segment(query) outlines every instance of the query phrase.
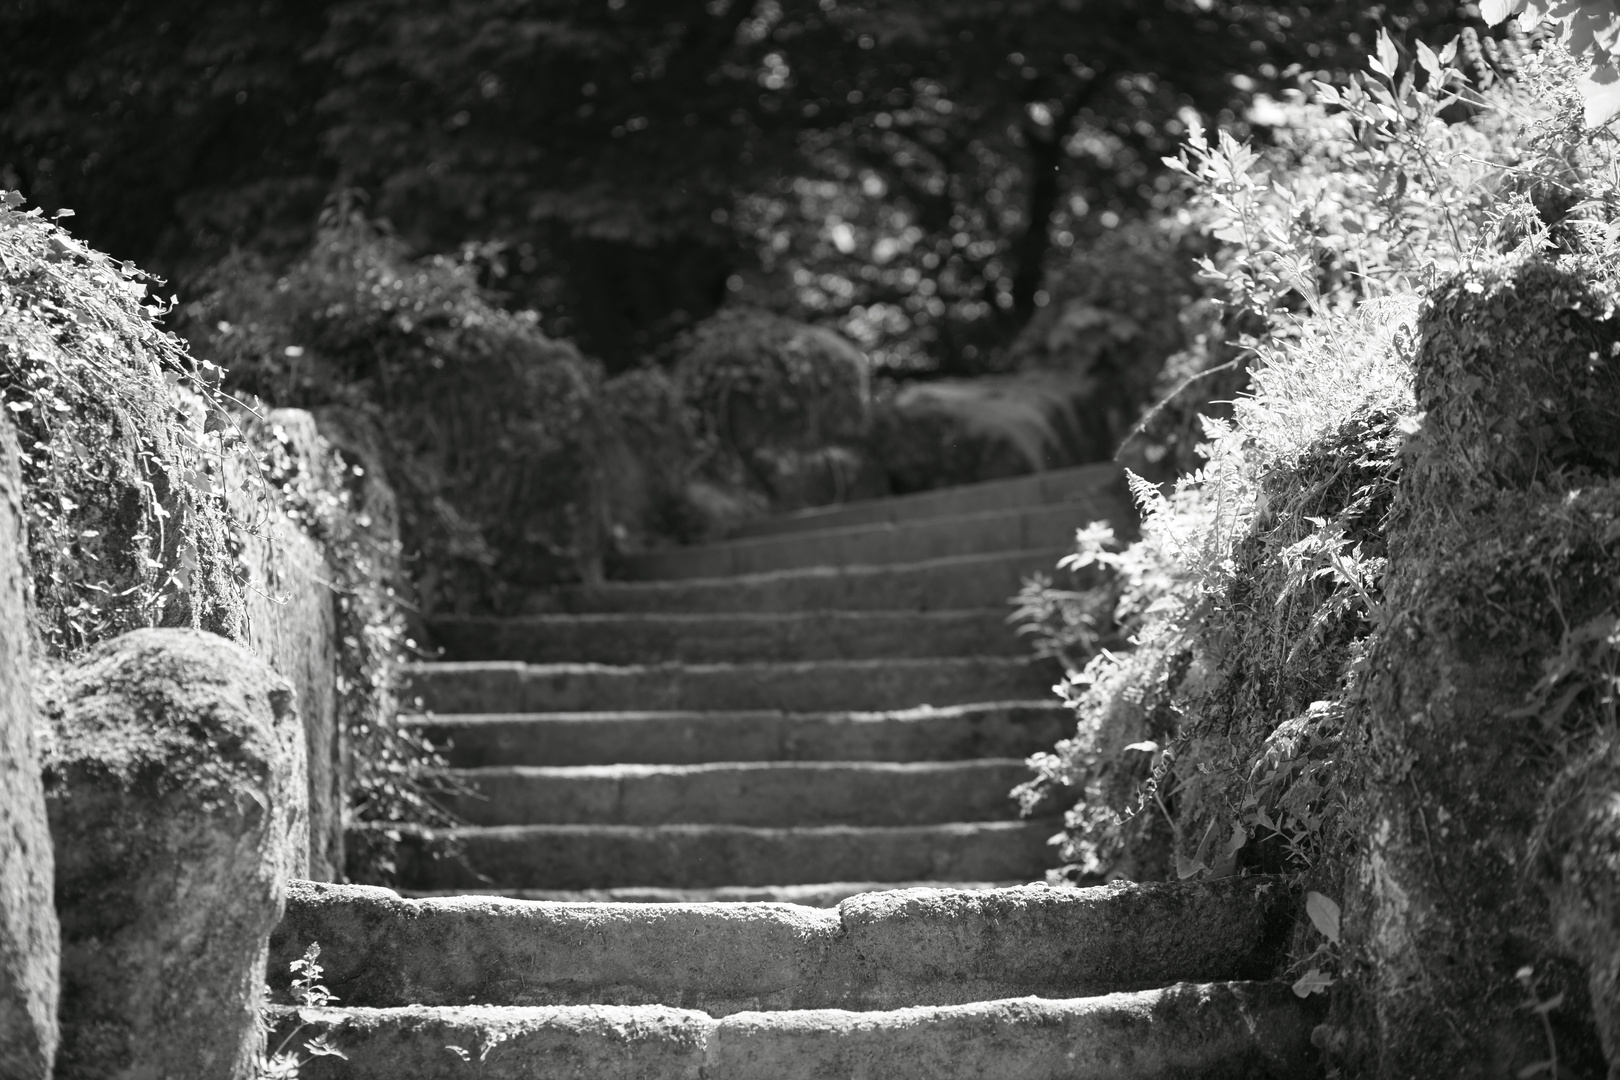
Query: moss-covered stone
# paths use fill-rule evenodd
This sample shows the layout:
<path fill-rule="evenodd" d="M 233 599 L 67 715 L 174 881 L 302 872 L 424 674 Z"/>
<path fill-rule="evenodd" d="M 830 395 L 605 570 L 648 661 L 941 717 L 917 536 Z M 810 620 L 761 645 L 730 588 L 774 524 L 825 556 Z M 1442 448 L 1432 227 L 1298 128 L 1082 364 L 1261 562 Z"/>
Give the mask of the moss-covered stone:
<path fill-rule="evenodd" d="M 1620 334 L 1608 296 L 1575 273 L 1534 264 L 1460 276 L 1437 290 L 1421 321 L 1415 390 L 1425 416 L 1392 511 L 1381 630 L 1351 701 L 1357 743 L 1349 747 L 1365 779 L 1354 812 L 1366 839 L 1345 907 L 1351 983 L 1324 1038 L 1354 1076 L 1516 1075 L 1553 1055 L 1573 1076 L 1602 1069 L 1584 977 L 1556 940 L 1546 895 L 1523 874 L 1546 792 L 1564 759 L 1587 740 L 1603 692 L 1582 681 L 1575 664 L 1559 669 L 1583 628 L 1612 615 L 1620 604 L 1620 485 L 1615 479 L 1620 430 Z M 1533 1005 L 1556 1000 L 1544 1026 Z"/>
<path fill-rule="evenodd" d="M 62 1042 L 55 1075 L 62 1080 L 131 1076 L 216 1080 L 244 1078 L 259 1039 L 256 1027 L 269 933 L 281 916 L 288 871 L 306 849 L 302 731 L 289 685 L 239 646 L 203 631 L 140 630 L 94 648 L 78 666 L 57 671 L 40 688 L 50 736 L 45 758 L 45 792 L 56 859 L 56 898 L 62 933 Z"/>

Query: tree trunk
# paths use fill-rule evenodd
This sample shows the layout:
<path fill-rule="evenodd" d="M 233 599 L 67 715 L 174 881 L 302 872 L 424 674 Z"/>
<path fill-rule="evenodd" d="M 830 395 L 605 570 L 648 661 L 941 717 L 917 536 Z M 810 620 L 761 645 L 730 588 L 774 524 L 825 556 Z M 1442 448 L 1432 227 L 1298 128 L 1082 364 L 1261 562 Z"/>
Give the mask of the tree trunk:
<path fill-rule="evenodd" d="M 1013 310 L 1018 328 L 1024 326 L 1036 312 L 1036 296 L 1044 279 L 1045 261 L 1051 246 L 1051 221 L 1061 194 L 1061 172 L 1066 153 L 1065 143 L 1073 132 L 1081 111 L 1090 101 L 1103 82 L 1104 72 L 1099 70 L 1086 79 L 1062 105 L 1045 131 L 1030 121 L 1023 125 L 1024 138 L 1029 150 L 1031 178 L 1025 229 L 1014 245 L 1015 270 L 1012 288 Z"/>

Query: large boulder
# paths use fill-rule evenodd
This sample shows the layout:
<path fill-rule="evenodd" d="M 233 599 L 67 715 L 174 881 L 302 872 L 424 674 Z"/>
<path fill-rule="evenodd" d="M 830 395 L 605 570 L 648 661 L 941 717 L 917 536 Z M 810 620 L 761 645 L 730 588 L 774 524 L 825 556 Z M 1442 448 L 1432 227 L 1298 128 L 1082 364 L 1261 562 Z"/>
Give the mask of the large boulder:
<path fill-rule="evenodd" d="M 61 1045 L 55 1075 L 62 1080 L 115 1077 L 211 1080 L 246 1077 L 259 1039 L 257 1026 L 269 934 L 282 915 L 285 881 L 305 851 L 303 733 L 290 685 L 240 646 L 214 635 L 191 630 L 137 630 L 92 649 L 78 665 L 49 673 L 40 686 L 48 728 L 44 775 L 49 822 L 56 849 L 56 893 L 62 945 Z"/>
<path fill-rule="evenodd" d="M 27 540 L 15 437 L 9 421 L 0 415 L 0 1075 L 11 1080 L 45 1080 L 51 1073 L 57 1039 L 58 925 L 52 902 L 53 855 L 40 776 L 30 672 L 31 645 L 26 604 Z"/>

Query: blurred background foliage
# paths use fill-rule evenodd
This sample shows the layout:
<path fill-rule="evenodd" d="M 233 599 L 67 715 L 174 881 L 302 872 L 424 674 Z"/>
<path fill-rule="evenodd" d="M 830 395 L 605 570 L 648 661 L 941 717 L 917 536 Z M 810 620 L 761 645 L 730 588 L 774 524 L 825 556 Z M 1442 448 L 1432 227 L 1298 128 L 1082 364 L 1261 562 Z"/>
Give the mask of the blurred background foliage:
<path fill-rule="evenodd" d="M 1442 0 L 1371 4 L 1213 0 L 565 0 L 12 0 L 0 6 L 0 183 L 49 213 L 71 206 L 80 239 L 164 276 L 182 300 L 172 318 L 198 355 L 222 365 L 226 391 L 277 405 L 364 415 L 401 495 L 401 526 L 425 609 L 506 610 L 551 581 L 610 572 L 616 551 L 715 537 L 746 516 L 857 497 L 910 491 L 1119 456 L 1145 475 L 1165 481 L 1194 461 L 1198 411 L 1243 387 L 1240 330 L 1192 268 L 1214 245 L 1185 207 L 1184 178 L 1163 163 L 1199 122 L 1265 141 L 1282 128 L 1289 90 L 1357 68 L 1381 26 L 1401 42 L 1444 40 L 1479 17 L 1475 5 Z M 1195 385 L 1174 408 L 1151 406 Z"/>
<path fill-rule="evenodd" d="M 1249 116 L 1255 95 L 1354 65 L 1380 24 L 1403 36 L 1445 40 L 1472 6 L 1437 0 L 1385 4 L 1232 2 L 1224 0 L 307 0 L 13 0 L 0 7 L 0 187 L 16 188 L 47 210 L 77 209 L 79 236 L 184 285 L 234 248 L 290 263 L 311 244 L 320 207 L 335 190 L 361 192 L 369 215 L 390 221 L 411 251 L 465 259 L 509 307 L 536 309 L 547 335 L 568 338 L 614 373 L 634 366 L 731 298 L 837 327 L 870 352 L 880 369 L 964 375 L 1005 367 L 1007 345 L 1051 299 L 1045 275 L 1121 223 L 1173 208 L 1175 185 L 1162 166 L 1194 113 L 1229 124 Z"/>

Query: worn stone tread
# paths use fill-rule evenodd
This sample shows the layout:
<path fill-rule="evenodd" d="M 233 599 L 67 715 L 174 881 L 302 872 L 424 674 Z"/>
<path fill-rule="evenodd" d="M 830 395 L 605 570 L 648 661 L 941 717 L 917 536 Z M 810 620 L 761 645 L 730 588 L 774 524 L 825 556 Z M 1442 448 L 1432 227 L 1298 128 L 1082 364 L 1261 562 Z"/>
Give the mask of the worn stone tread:
<path fill-rule="evenodd" d="M 286 915 L 272 940 L 271 975 L 284 987 L 287 967 L 311 941 L 322 942 L 326 984 L 348 1004 L 377 1006 L 479 1003 L 508 1005 L 661 1004 L 703 1009 L 717 1015 L 748 1009 L 884 1008 L 952 1004 L 1027 994 L 1072 997 L 1172 984 L 1271 977 L 1280 963 L 1299 900 L 1275 878 L 1231 878 L 1211 882 L 1122 884 L 1080 889 L 1033 885 L 982 892 L 918 888 L 861 894 L 829 910 L 788 904 L 569 904 L 474 896 L 411 900 L 384 889 L 299 882 L 290 887 Z"/>
<path fill-rule="evenodd" d="M 1015 657 L 955 657 L 923 659 L 846 660 L 791 663 L 629 666 L 487 662 L 402 664 L 402 700 L 416 702 L 419 709 L 448 713 L 696 710 L 814 712 L 905 709 L 927 704 L 936 706 L 1036 698 L 1049 694 L 1060 673 L 1055 663 Z"/>
<path fill-rule="evenodd" d="M 971 655 L 1025 655 L 1029 645 L 1009 626 L 1006 603 L 998 607 L 922 612 L 898 611 L 824 611 L 754 614 L 645 614 L 532 615 L 513 617 L 441 617 L 430 621 L 430 632 L 447 660 L 508 660 L 532 663 L 584 662 L 609 664 L 680 663 L 739 663 Z"/>
<path fill-rule="evenodd" d="M 824 1080 L 829 1077 L 875 1080 L 1302 1080 L 1322 1075 L 1309 1037 L 1322 1009 L 1276 983 L 1183 983 L 1165 988 L 1068 1000 L 1027 998 L 861 1013 L 836 1010 L 737 1013 L 717 1020 L 703 1012 L 665 1007 L 596 1005 L 528 1008 L 468 1005 L 452 1007 L 276 1009 L 273 1038 L 325 1036 L 349 1058 L 316 1057 L 300 1073 L 309 1080 L 438 1080 L 478 1075 L 483 1080 Z"/>
<path fill-rule="evenodd" d="M 646 825 L 677 824 L 725 824 L 783 828 L 840 825 L 889 826 L 1011 819 L 1019 814 L 1009 791 L 1030 777 L 1023 759 L 994 758 L 952 762 L 728 762 L 687 765 L 621 764 L 571 767 L 501 766 L 447 771 L 455 791 L 436 800 L 465 824 L 484 826 L 557 824 Z"/>
<path fill-rule="evenodd" d="M 1017 593 L 1023 578 L 1035 572 L 1051 573 L 1059 560 L 1072 552 L 1072 542 L 1027 550 L 952 557 L 891 565 L 819 567 L 702 579 L 632 582 L 612 581 L 596 584 L 568 586 L 532 595 L 527 602 L 532 613 L 748 613 L 829 610 L 947 610 L 998 606 Z"/>
<path fill-rule="evenodd" d="M 1045 700 L 985 702 L 873 712 L 687 711 L 410 715 L 401 721 L 442 748 L 452 766 L 466 768 L 505 765 L 573 766 L 617 763 L 684 764 L 729 761 L 946 761 L 990 757 L 1023 757 L 1048 749 L 1072 732 L 1073 713 L 1053 697 Z"/>
<path fill-rule="evenodd" d="M 803 884 L 843 880 L 1038 880 L 1050 861 L 1048 841 L 1059 825 L 1054 819 L 879 827 L 833 826 L 802 828 L 761 828 L 731 825 L 532 825 L 444 829 L 391 829 L 362 826 L 350 832 L 357 849 L 384 833 L 398 834 L 399 885 L 407 888 L 444 889 L 499 883 L 507 887 L 568 889 L 643 886 L 697 888 L 730 885 Z M 436 846 L 448 841 L 460 852 L 459 858 L 435 857 Z"/>
<path fill-rule="evenodd" d="M 759 537 L 883 523 L 899 524 L 933 518 L 969 515 L 1070 501 L 1095 492 L 1106 493 L 1123 485 L 1123 471 L 1111 462 L 1044 471 L 1016 478 L 981 482 L 904 495 L 871 499 L 769 516 L 736 527 L 731 538 Z"/>
<path fill-rule="evenodd" d="M 816 908 L 833 908 L 844 900 L 861 894 L 909 888 L 931 888 L 958 891 L 985 891 L 1027 884 L 1021 881 L 972 882 L 914 881 L 910 882 L 832 882 L 795 885 L 757 886 L 725 886 L 702 889 L 631 887 L 614 889 L 572 890 L 516 889 L 397 890 L 401 896 L 416 899 L 436 899 L 454 896 L 479 895 L 519 900 L 577 903 L 655 903 L 659 904 L 734 903 L 783 903 Z"/>
<path fill-rule="evenodd" d="M 1089 493 L 1068 502 L 929 519 L 900 523 L 877 523 L 774 536 L 755 537 L 627 555 L 619 558 L 617 576 L 626 580 L 709 578 L 818 566 L 883 565 L 910 563 L 929 559 L 1057 546 L 1072 541 L 1075 531 L 1098 519 L 1124 523 L 1133 516 L 1129 494 L 1122 479 L 1116 488 Z"/>

